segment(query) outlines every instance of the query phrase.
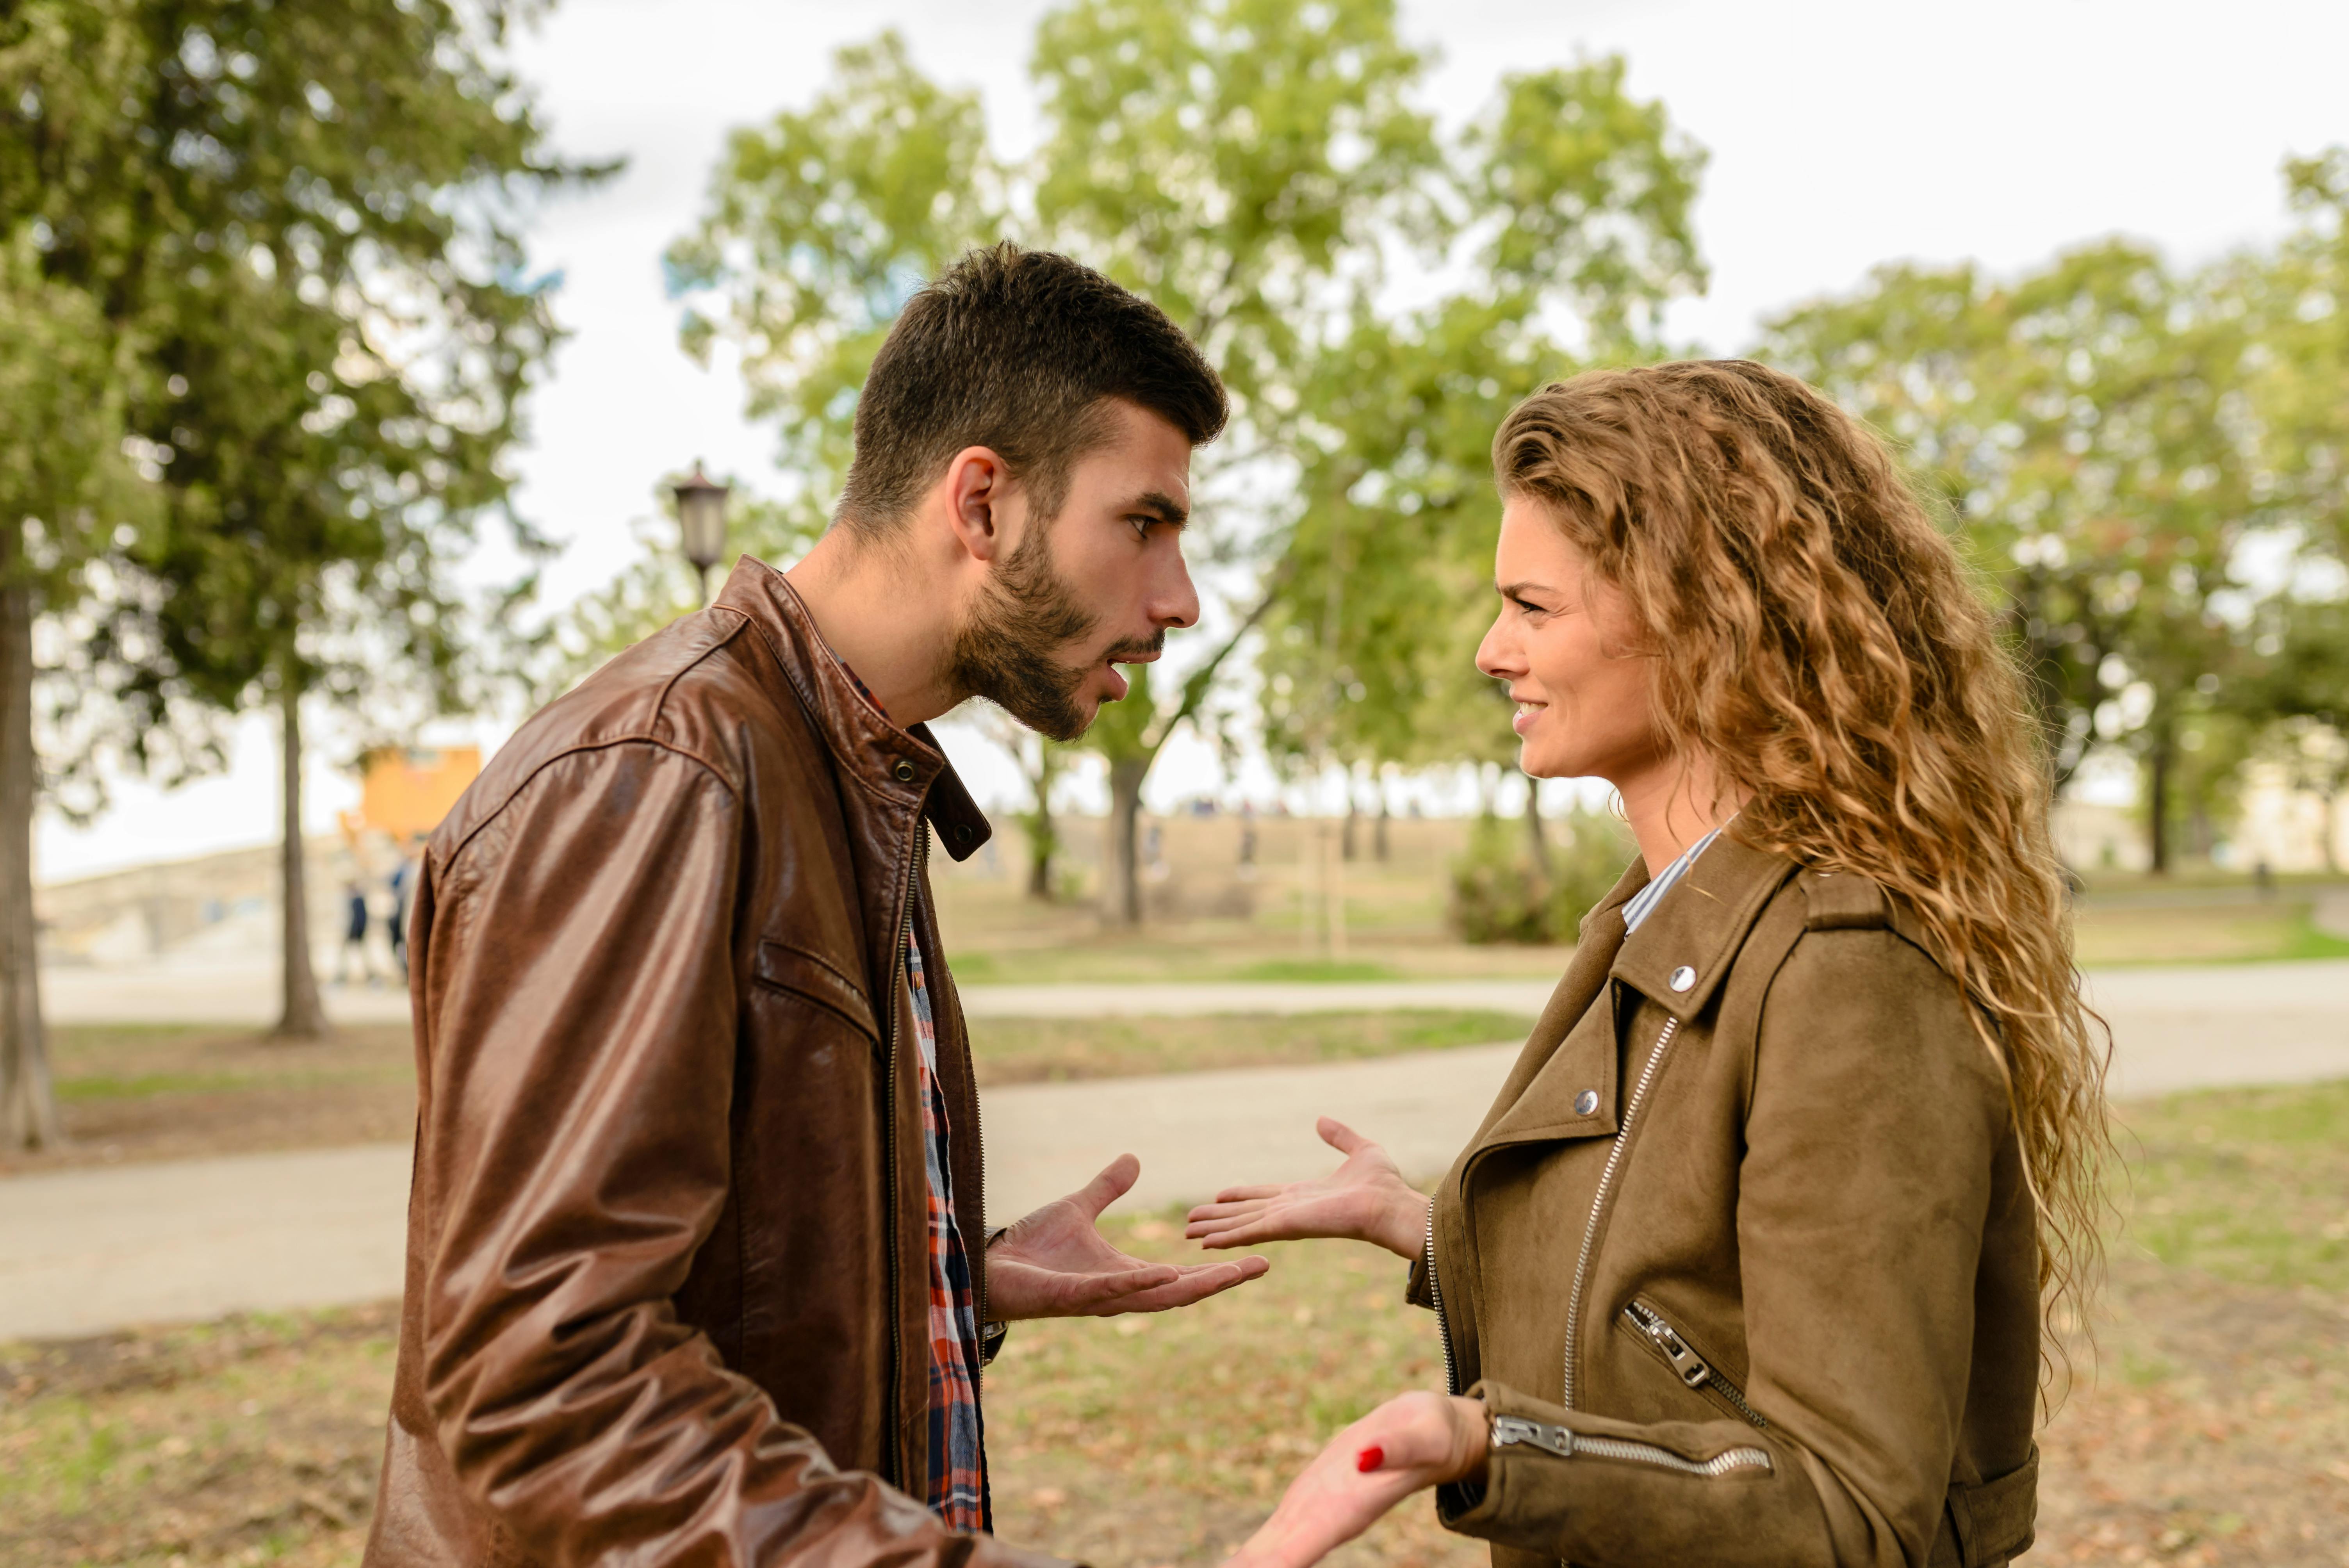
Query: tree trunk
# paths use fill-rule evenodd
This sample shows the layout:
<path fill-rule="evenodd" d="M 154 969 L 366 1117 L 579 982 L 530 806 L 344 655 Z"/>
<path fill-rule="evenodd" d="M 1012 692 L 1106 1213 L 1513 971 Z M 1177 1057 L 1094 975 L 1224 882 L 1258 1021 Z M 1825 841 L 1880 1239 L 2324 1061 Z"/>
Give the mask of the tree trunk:
<path fill-rule="evenodd" d="M 2149 869 L 2153 874 L 2166 875 L 2170 869 L 2169 814 L 2173 764 L 2170 738 L 2166 731 L 2157 735 L 2147 756 L 2148 791 L 2148 836 Z"/>
<path fill-rule="evenodd" d="M 47 1057 L 37 967 L 37 938 L 32 884 L 32 821 L 38 786 L 32 728 L 32 628 L 35 598 L 30 585 L 13 582 L 22 536 L 14 524 L 0 532 L 0 1146 L 14 1150 L 58 1147 L 64 1140 Z"/>
<path fill-rule="evenodd" d="M 1051 874 L 1054 848 L 1054 828 L 1048 813 L 1040 810 L 1031 820 L 1028 836 L 1029 858 L 1028 897 L 1041 902 L 1050 902 L 1053 896 Z"/>
<path fill-rule="evenodd" d="M 2342 869 L 2339 857 L 2338 844 L 2340 825 L 2337 817 L 2338 794 L 2323 795 L 2320 834 L 2323 861 L 2329 874 L 2338 875 Z"/>
<path fill-rule="evenodd" d="M 1359 807 L 1352 789 L 1352 779 L 1349 776 L 1347 807 L 1341 828 L 1340 852 L 1343 861 L 1350 862 L 1357 859 L 1357 828 L 1359 817 Z"/>
<path fill-rule="evenodd" d="M 1552 862 L 1540 810 L 1537 780 L 1527 778 L 1527 793 L 1524 815 L 1527 838 L 1527 846 L 1533 866 L 1545 880 L 1552 874 Z"/>
<path fill-rule="evenodd" d="M 1111 809 L 1108 878 L 1102 913 L 1112 924 L 1133 929 L 1141 925 L 1143 913 L 1139 853 L 1139 821 L 1142 789 L 1151 764 L 1149 758 L 1116 758 L 1110 760 Z"/>
<path fill-rule="evenodd" d="M 1036 738 L 1038 762 L 1035 770 L 1028 776 L 1035 804 L 1025 819 L 1029 852 L 1028 897 L 1049 903 L 1053 899 L 1052 867 L 1059 845 L 1057 824 L 1052 813 L 1051 796 L 1059 769 L 1050 745 L 1040 737 Z"/>
<path fill-rule="evenodd" d="M 302 827 L 302 738 L 299 716 L 300 689 L 289 674 L 281 676 L 283 839 L 281 858 L 283 928 L 282 936 L 282 1016 L 273 1033 L 279 1038 L 305 1041 L 323 1039 L 329 1031 L 314 969 L 307 908 L 305 862 Z"/>
<path fill-rule="evenodd" d="M 1383 864 L 1391 859 L 1389 827 L 1392 814 L 1390 802 L 1382 789 L 1381 798 L 1381 809 L 1375 820 L 1373 834 L 1373 851 L 1375 860 Z"/>

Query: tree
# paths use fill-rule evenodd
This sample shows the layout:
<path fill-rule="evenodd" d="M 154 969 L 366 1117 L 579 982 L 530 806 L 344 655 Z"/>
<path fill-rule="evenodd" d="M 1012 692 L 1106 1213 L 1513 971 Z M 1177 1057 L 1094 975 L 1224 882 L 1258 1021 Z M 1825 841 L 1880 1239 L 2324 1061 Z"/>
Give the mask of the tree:
<path fill-rule="evenodd" d="M 1203 567 L 1222 590 L 1185 676 L 1139 681 L 1086 738 L 1109 762 L 1112 819 L 1108 913 L 1122 923 L 1140 919 L 1136 830 L 1145 780 L 1168 738 L 1201 715 L 1214 680 L 1278 600 L 1325 593 L 1335 579 L 1299 570 L 1299 468 L 1335 428 L 1315 404 L 1343 389 L 1353 335 L 1380 327 L 1379 284 L 1397 261 L 1473 258 L 1485 310 L 1518 322 L 1561 301 L 1578 304 L 1591 340 L 1621 338 L 1648 304 L 1692 275 L 1684 220 L 1694 155 L 1667 142 L 1660 111 L 1622 96 L 1620 62 L 1513 79 L 1496 109 L 1453 148 L 1411 102 L 1427 58 L 1399 37 L 1392 0 L 1078 0 L 1044 19 L 1032 64 L 1045 132 L 1032 160 L 1007 167 L 987 155 L 977 97 L 942 91 L 919 76 L 894 35 L 840 55 L 835 81 L 812 106 L 733 138 L 713 182 L 709 216 L 671 252 L 673 284 L 691 304 L 685 343 L 700 353 L 721 336 L 740 350 L 754 414 L 774 418 L 811 510 L 833 492 L 846 459 L 855 387 L 908 288 L 967 246 L 1005 235 L 1067 251 L 1154 300 L 1198 341 L 1226 377 L 1236 410 L 1228 433 L 1201 457 L 1195 512 L 1206 539 Z"/>
<path fill-rule="evenodd" d="M 32 875 L 32 825 L 41 785 L 35 738 L 35 623 L 43 613 L 79 599 L 89 562 L 113 546 L 115 530 L 145 519 L 152 498 L 123 457 L 125 384 L 131 374 L 93 298 L 43 278 L 33 235 L 20 229 L 0 249 L 0 1148 L 53 1147 L 63 1138 L 48 1076 L 39 985 Z"/>
<path fill-rule="evenodd" d="M 1992 589 L 2032 684 L 2059 789 L 2095 743 L 2115 747 L 2136 758 L 2144 780 L 2150 861 L 2158 872 L 2170 867 L 2183 738 L 2199 713 L 2240 712 L 2247 698 L 2244 544 L 2280 527 L 2261 447 L 2244 399 L 2255 343 L 2222 272 L 2179 277 L 2145 249 L 2116 241 L 2080 248 L 2008 283 L 1971 267 L 1886 266 L 1853 296 L 1806 305 L 1770 322 L 1759 355 L 1819 385 L 1894 440 Z"/>
<path fill-rule="evenodd" d="M 1290 546 L 1291 584 L 1267 618 L 1265 737 L 1274 754 L 1313 765 L 1513 761 L 1506 693 L 1475 670 L 1474 650 L 1491 620 L 1491 552 L 1497 503 L 1491 482 L 1490 438 L 1508 407 L 1534 387 L 1587 365 L 1661 354 L 1661 310 L 1673 297 L 1704 286 L 1690 212 L 1703 155 L 1673 131 L 1662 106 L 1627 95 L 1622 60 L 1511 76 L 1444 159 L 1440 274 L 1457 280 L 1454 290 L 1417 311 L 1389 318 L 1362 295 L 1346 331 L 1322 355 L 1307 397 L 1300 513 Z M 1530 790 L 1524 818 L 1533 873 L 1546 878 L 1552 858 Z"/>
<path fill-rule="evenodd" d="M 2307 603 L 2280 597 L 2264 606 L 2257 650 L 2263 657 L 2254 679 L 2253 714 L 2261 726 L 2265 751 L 2281 765 L 2289 788 L 2315 796 L 2322 807 L 2322 849 L 2327 870 L 2339 872 L 2340 804 L 2349 790 L 2349 598 Z"/>
<path fill-rule="evenodd" d="M 511 511 L 502 459 L 522 433 L 521 398 L 555 338 L 544 284 L 525 274 L 520 233 L 532 192 L 590 171 L 549 160 L 527 95 L 496 59 L 515 9 L 502 0 L 373 0 L 312 14 L 258 0 L 112 0 L 57 13 L 106 33 L 109 95 L 39 91 L 18 98 L 44 274 L 99 299 L 109 326 L 138 343 L 144 374 L 129 386 L 127 423 L 151 459 L 165 502 L 156 523 L 115 550 L 85 660 L 85 692 L 109 697 L 121 754 L 150 768 L 206 715 L 265 701 L 280 714 L 285 746 L 284 1034 L 307 1037 L 325 1027 L 308 954 L 300 833 L 302 697 L 316 688 L 347 700 L 409 700 L 408 717 L 462 701 L 472 637 L 451 568 L 484 516 L 502 514 L 525 558 L 542 543 Z M 31 15 L 22 36 L 36 40 L 63 25 Z M 50 72 L 71 82 L 78 60 Z"/>
<path fill-rule="evenodd" d="M 1055 792 L 1066 768 L 1070 748 L 1025 727 L 1008 715 L 989 706 L 981 716 L 981 728 L 1009 756 L 1020 773 L 1030 793 L 1030 807 L 1017 814 L 1026 842 L 1029 861 L 1026 892 L 1030 899 L 1049 903 L 1056 897 L 1052 866 L 1061 846 L 1054 803 Z"/>

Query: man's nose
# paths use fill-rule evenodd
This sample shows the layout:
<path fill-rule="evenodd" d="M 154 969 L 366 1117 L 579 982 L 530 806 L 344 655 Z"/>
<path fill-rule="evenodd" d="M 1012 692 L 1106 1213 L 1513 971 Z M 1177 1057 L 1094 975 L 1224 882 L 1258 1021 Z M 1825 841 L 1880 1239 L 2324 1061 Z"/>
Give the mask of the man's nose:
<path fill-rule="evenodd" d="M 1185 562 L 1178 552 L 1174 558 L 1171 573 L 1161 581 L 1150 609 L 1152 623 L 1164 628 L 1185 628 L 1196 624 L 1200 614 L 1200 600 Z"/>

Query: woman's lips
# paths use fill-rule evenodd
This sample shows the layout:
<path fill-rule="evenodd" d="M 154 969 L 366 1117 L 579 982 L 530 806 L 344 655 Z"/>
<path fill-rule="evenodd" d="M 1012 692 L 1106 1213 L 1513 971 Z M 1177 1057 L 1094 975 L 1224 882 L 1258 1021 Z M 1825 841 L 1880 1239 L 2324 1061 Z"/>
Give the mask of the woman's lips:
<path fill-rule="evenodd" d="M 1512 721 L 1513 730 L 1522 737 L 1529 726 L 1547 707 L 1543 704 L 1520 701 Z"/>

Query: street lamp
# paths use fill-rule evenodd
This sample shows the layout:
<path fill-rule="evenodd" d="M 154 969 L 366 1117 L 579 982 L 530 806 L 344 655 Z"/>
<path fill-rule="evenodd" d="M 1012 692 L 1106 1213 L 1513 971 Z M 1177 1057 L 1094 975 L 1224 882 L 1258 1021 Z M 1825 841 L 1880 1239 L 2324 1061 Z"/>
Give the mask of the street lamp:
<path fill-rule="evenodd" d="M 708 578 L 710 569 L 719 562 L 725 546 L 726 508 L 731 487 L 710 480 L 703 472 L 700 459 L 697 459 L 692 475 L 672 487 L 677 504 L 684 554 L 698 571 L 703 604 L 709 602 Z"/>

